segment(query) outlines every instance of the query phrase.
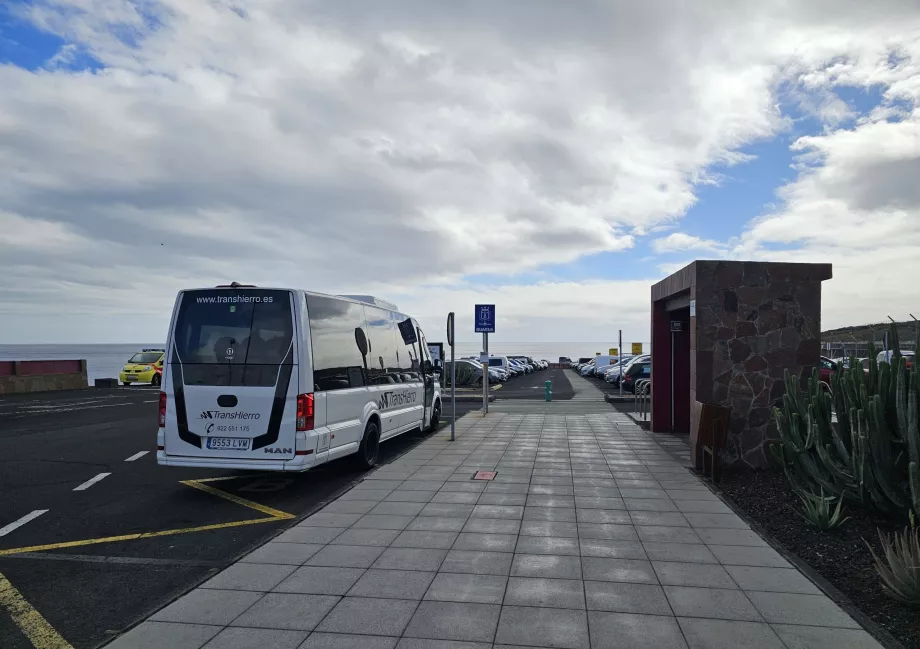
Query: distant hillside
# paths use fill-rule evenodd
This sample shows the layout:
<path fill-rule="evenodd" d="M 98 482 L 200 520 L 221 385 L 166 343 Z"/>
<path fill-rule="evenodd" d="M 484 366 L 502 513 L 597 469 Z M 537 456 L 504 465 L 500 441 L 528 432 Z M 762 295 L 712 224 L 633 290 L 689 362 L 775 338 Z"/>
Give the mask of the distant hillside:
<path fill-rule="evenodd" d="M 830 342 L 841 341 L 845 342 L 858 341 L 881 341 L 884 335 L 889 329 L 889 322 L 876 323 L 852 326 L 825 331 L 821 333 L 822 342 Z M 899 339 L 903 342 L 911 342 L 915 340 L 916 334 L 916 323 L 911 320 L 897 323 Z"/>

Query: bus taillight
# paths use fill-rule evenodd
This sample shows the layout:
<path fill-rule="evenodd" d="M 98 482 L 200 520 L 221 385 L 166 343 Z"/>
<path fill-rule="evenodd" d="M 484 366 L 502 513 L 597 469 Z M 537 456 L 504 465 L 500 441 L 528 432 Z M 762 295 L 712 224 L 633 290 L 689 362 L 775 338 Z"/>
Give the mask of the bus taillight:
<path fill-rule="evenodd" d="M 297 431 L 306 431 L 313 430 L 314 426 L 314 393 L 297 395 L 296 428 Z"/>
<path fill-rule="evenodd" d="M 166 393 L 161 391 L 159 395 L 159 428 L 165 428 L 166 424 L 167 397 Z"/>

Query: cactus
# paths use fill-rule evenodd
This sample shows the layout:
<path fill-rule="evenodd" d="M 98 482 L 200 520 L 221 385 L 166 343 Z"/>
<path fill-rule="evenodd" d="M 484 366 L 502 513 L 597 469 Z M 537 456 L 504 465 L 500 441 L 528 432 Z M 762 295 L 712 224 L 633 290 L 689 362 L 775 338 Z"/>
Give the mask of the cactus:
<path fill-rule="evenodd" d="M 782 467 L 793 488 L 800 492 L 818 493 L 822 491 L 832 497 L 873 505 L 888 513 L 899 514 L 910 510 L 920 515 L 920 368 L 915 360 L 909 369 L 900 352 L 900 344 L 896 327 L 891 325 L 889 339 L 893 352 L 890 362 L 877 362 L 874 348 L 870 343 L 868 372 L 862 371 L 855 359 L 851 359 L 849 371 L 836 373 L 831 379 L 832 395 L 822 391 L 816 369 L 803 392 L 798 382 L 787 370 L 784 376 L 786 391 L 782 407 L 773 410 L 780 440 L 770 446 L 771 457 Z M 917 349 L 920 353 L 920 322 L 916 329 Z"/>

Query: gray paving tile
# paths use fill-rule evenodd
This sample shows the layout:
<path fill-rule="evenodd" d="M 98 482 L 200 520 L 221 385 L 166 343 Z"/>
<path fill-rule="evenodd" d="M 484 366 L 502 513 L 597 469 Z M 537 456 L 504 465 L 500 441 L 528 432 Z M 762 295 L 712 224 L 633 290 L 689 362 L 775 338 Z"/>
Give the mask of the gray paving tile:
<path fill-rule="evenodd" d="M 276 593 L 269 593 L 232 622 L 232 626 L 311 631 L 336 604 L 340 598 L 335 596 Z"/>
<path fill-rule="evenodd" d="M 175 622 L 193 624 L 211 624 L 226 625 L 261 598 L 262 594 L 257 592 L 234 590 L 224 590 L 196 589 L 183 596 L 176 601 L 151 616 L 150 620 L 154 621 Z"/>
<path fill-rule="evenodd" d="M 261 647 L 275 649 L 298 649 L 307 637 L 309 632 L 303 631 L 228 627 L 222 631 L 205 645 L 203 649 L 252 649 Z M 172 647 L 172 644 L 163 644 L 164 647 Z"/>
<path fill-rule="evenodd" d="M 624 509 L 576 509 L 576 516 L 578 523 L 591 523 L 622 524 L 631 525 L 633 522 L 629 512 Z"/>
<path fill-rule="evenodd" d="M 511 575 L 519 577 L 535 577 L 573 579 L 581 579 L 581 559 L 576 556 L 542 555 L 516 554 L 512 562 Z"/>
<path fill-rule="evenodd" d="M 577 514 L 575 509 L 570 509 L 558 507 L 533 507 L 529 506 L 525 507 L 523 520 L 573 522 L 577 521 Z"/>
<path fill-rule="evenodd" d="M 556 537 L 519 536 L 515 552 L 522 554 L 530 554 L 579 555 L 579 551 L 578 538 Z"/>
<path fill-rule="evenodd" d="M 666 586 L 664 589 L 675 615 L 679 617 L 700 617 L 716 619 L 733 620 L 763 621 L 763 619 L 751 602 L 745 597 L 743 592 L 737 590 L 674 586 Z"/>
<path fill-rule="evenodd" d="M 319 567 L 305 566 L 298 569 L 290 576 L 274 588 L 274 592 L 309 594 L 338 595 L 344 595 L 360 577 L 365 572 L 361 568 Z"/>
<path fill-rule="evenodd" d="M 464 533 L 508 534 L 518 535 L 521 524 L 521 520 L 505 519 L 496 519 L 472 518 L 466 521 L 462 529 Z"/>
<path fill-rule="evenodd" d="M 703 619 L 699 618 L 679 618 L 679 623 L 690 649 L 721 649 L 729 647 L 734 647 L 746 649 L 784 649 L 785 645 L 767 624 L 755 622 Z"/>
<path fill-rule="evenodd" d="M 592 649 L 686 649 L 687 646 L 676 620 L 672 617 L 593 611 L 589 611 L 590 636 Z"/>
<path fill-rule="evenodd" d="M 797 626 L 781 624 L 775 624 L 771 626 L 788 649 L 862 649 L 882 649 L 882 645 L 863 630 L 849 629 L 839 629 L 805 626 Z"/>
<path fill-rule="evenodd" d="M 585 581 L 584 585 L 587 607 L 591 610 L 596 610 L 635 613 L 655 615 L 671 615 L 671 609 L 663 590 L 660 586 L 652 584 L 614 582 Z"/>
<path fill-rule="evenodd" d="M 695 528 L 722 529 L 738 529 L 745 530 L 749 529 L 749 525 L 734 513 L 712 513 L 686 512 L 684 515 L 688 522 Z"/>
<path fill-rule="evenodd" d="M 301 565 L 305 562 L 323 547 L 323 544 L 284 543 L 271 541 L 242 558 L 240 562 L 247 563 L 277 564 L 286 565 Z"/>
<path fill-rule="evenodd" d="M 447 503 L 428 503 L 418 515 L 423 516 L 450 517 L 468 518 L 472 512 L 474 505 L 455 504 Z"/>
<path fill-rule="evenodd" d="M 457 538 L 459 533 L 453 532 L 425 531 L 403 531 L 391 544 L 392 547 L 424 548 L 443 549 L 449 549 Z"/>
<path fill-rule="evenodd" d="M 403 570 L 437 571 L 447 553 L 447 550 L 406 548 L 387 548 L 372 566 L 377 569 Z"/>
<path fill-rule="evenodd" d="M 370 512 L 365 512 L 375 515 L 385 515 L 416 516 L 424 507 L 425 503 L 409 502 L 388 502 L 384 501 L 376 505 Z"/>
<path fill-rule="evenodd" d="M 333 513 L 340 514 L 366 514 L 378 505 L 378 500 L 338 500 L 327 505 L 322 509 L 322 513 L 327 514 Z"/>
<path fill-rule="evenodd" d="M 733 589 L 738 587 L 734 581 L 722 566 L 715 564 L 652 561 L 652 563 L 661 584 L 679 586 L 692 586 Z"/>
<path fill-rule="evenodd" d="M 221 589 L 230 590 L 269 591 L 290 575 L 295 570 L 297 566 L 287 565 L 244 563 L 240 562 L 230 566 L 203 584 L 200 588 Z"/>
<path fill-rule="evenodd" d="M 212 626 L 192 624 L 150 621 L 146 621 L 116 639 L 106 646 L 115 649 L 162 649 L 166 647 L 173 649 L 198 649 L 221 630 L 221 626 Z"/>
<path fill-rule="evenodd" d="M 437 490 L 404 490 L 400 489 L 394 491 L 385 498 L 382 502 L 409 502 L 428 503 L 434 496 Z"/>
<path fill-rule="evenodd" d="M 632 511 L 630 514 L 632 523 L 636 525 L 660 526 L 679 527 L 686 527 L 690 525 L 682 513 L 676 512 Z"/>
<path fill-rule="evenodd" d="M 427 600 L 497 604 L 501 604 L 504 596 L 508 577 L 496 575 L 438 573 L 424 597 Z"/>
<path fill-rule="evenodd" d="M 430 501 L 436 503 L 469 504 L 476 504 L 482 495 L 478 492 L 444 491 L 440 491 Z"/>
<path fill-rule="evenodd" d="M 400 534 L 399 530 L 363 529 L 352 528 L 347 530 L 330 542 L 335 545 L 372 546 L 386 547 Z"/>
<path fill-rule="evenodd" d="M 647 489 L 621 488 L 621 494 L 624 498 L 637 499 L 666 499 L 667 495 L 665 491 L 661 489 Z"/>
<path fill-rule="evenodd" d="M 339 500 L 374 500 L 381 501 L 394 491 L 391 489 L 377 489 L 365 488 L 361 489 L 357 488 L 340 496 Z"/>
<path fill-rule="evenodd" d="M 313 556 L 306 565 L 317 566 L 367 568 L 384 552 L 382 547 L 373 546 L 343 545 L 328 545 Z"/>
<path fill-rule="evenodd" d="M 508 582 L 504 602 L 505 606 L 525 606 L 584 609 L 585 605 L 584 589 L 581 580 L 572 579 L 511 577 Z"/>
<path fill-rule="evenodd" d="M 393 649 L 396 645 L 399 638 L 395 637 L 314 632 L 298 649 Z M 275 649 L 270 645 L 259 645 L 265 649 Z M 254 647 L 246 649 L 260 649 Z"/>
<path fill-rule="evenodd" d="M 709 545 L 708 548 L 723 565 L 734 565 L 791 568 L 791 564 L 772 548 L 765 546 Z"/>
<path fill-rule="evenodd" d="M 622 498 L 614 497 L 588 496 L 575 496 L 575 507 L 579 509 L 603 509 L 612 510 L 625 508 L 625 503 Z"/>
<path fill-rule="evenodd" d="M 524 510 L 524 506 L 500 505 L 475 505 L 470 518 L 508 519 L 522 519 Z"/>
<path fill-rule="evenodd" d="M 284 532 L 273 539 L 272 543 L 280 543 L 325 544 L 330 542 L 345 530 L 345 527 L 336 527 L 332 528 L 322 527 L 305 527 L 297 526 Z"/>
<path fill-rule="evenodd" d="M 808 594 L 818 595 L 823 593 L 814 584 L 797 570 L 789 568 L 756 567 L 750 566 L 724 566 L 727 571 L 740 588 L 746 590 Z"/>
<path fill-rule="evenodd" d="M 665 542 L 647 542 L 642 544 L 649 559 L 655 561 L 673 561 L 690 563 L 718 564 L 718 560 L 707 546 L 698 544 L 671 543 Z"/>
<path fill-rule="evenodd" d="M 405 637 L 484 642 L 490 642 L 494 635 L 501 607 L 496 605 L 459 602 L 422 601 L 405 631 Z"/>
<path fill-rule="evenodd" d="M 675 497 L 674 502 L 678 509 L 682 512 L 717 513 L 731 513 L 732 511 L 729 507 L 719 500 L 714 500 L 676 499 Z M 688 497 L 691 495 L 688 493 Z"/>
<path fill-rule="evenodd" d="M 335 527 L 346 528 L 352 525 L 361 518 L 362 514 L 346 513 L 331 513 L 319 512 L 306 519 L 297 526 L 302 527 Z"/>
<path fill-rule="evenodd" d="M 491 534 L 469 533 L 461 533 L 457 538 L 453 545 L 453 549 L 501 552 L 513 552 L 517 542 L 517 536 L 512 534 Z"/>
<path fill-rule="evenodd" d="M 397 649 L 492 649 L 491 643 L 484 643 L 464 641 L 438 640 L 415 638 L 404 638 L 398 642 Z"/>
<path fill-rule="evenodd" d="M 659 511 L 663 512 L 670 511 L 674 512 L 679 511 L 671 499 L 647 499 L 623 498 L 624 502 L 627 509 L 631 511 Z"/>
<path fill-rule="evenodd" d="M 636 529 L 631 525 L 624 525 L 600 523 L 579 523 L 577 527 L 579 538 L 584 539 L 594 538 L 619 540 L 626 541 L 639 541 Z"/>
<path fill-rule="evenodd" d="M 403 530 L 414 518 L 414 516 L 408 515 L 389 515 L 367 514 L 354 524 L 352 528 L 359 529 L 373 529 L 396 530 Z"/>
<path fill-rule="evenodd" d="M 421 600 L 435 576 L 435 572 L 401 571 L 395 576 L 393 571 L 371 569 L 366 571 L 348 592 L 348 597 L 370 597 Z"/>
<path fill-rule="evenodd" d="M 357 597 L 344 597 L 322 621 L 316 630 L 321 632 L 387 636 L 398 636 L 403 632 L 418 604 L 415 600 L 384 599 Z"/>
<path fill-rule="evenodd" d="M 509 575 L 513 554 L 501 552 L 491 552 L 456 550 L 450 550 L 439 571 L 444 572 L 478 574 Z"/>
<path fill-rule="evenodd" d="M 526 503 L 528 507 L 558 508 L 575 509 L 575 500 L 574 496 L 531 495 L 528 495 Z"/>
<path fill-rule="evenodd" d="M 650 562 L 641 560 L 589 557 L 582 557 L 582 568 L 584 580 L 644 583 L 658 584 L 658 580 Z"/>
<path fill-rule="evenodd" d="M 708 545 L 762 546 L 767 546 L 766 542 L 756 533 L 751 530 L 729 529 L 695 528 L 701 539 Z"/>
<path fill-rule="evenodd" d="M 501 644 L 534 647 L 556 647 L 562 649 L 589 649 L 589 637 L 586 611 L 567 609 L 550 609 L 504 606 L 501 610 L 501 614 L 495 639 L 496 644 Z"/>
<path fill-rule="evenodd" d="M 412 521 L 406 528 L 406 530 L 413 531 L 429 531 L 452 532 L 460 532 L 468 522 L 462 518 L 448 518 L 428 516 L 419 516 Z"/>
<path fill-rule="evenodd" d="M 640 538 L 644 542 L 696 543 L 702 543 L 700 536 L 696 533 L 706 530 L 695 530 L 689 527 L 665 526 L 654 526 L 636 525 L 636 530 Z"/>
<path fill-rule="evenodd" d="M 627 541 L 612 539 L 580 539 L 580 548 L 582 556 L 630 559 L 647 559 L 646 553 L 643 548 L 642 544 L 636 541 Z"/>
<path fill-rule="evenodd" d="M 577 523 L 557 521 L 522 521 L 520 534 L 530 536 L 578 537 L 578 528 Z"/>
<path fill-rule="evenodd" d="M 423 491 L 428 490 L 436 491 L 444 485 L 444 480 L 424 480 L 411 478 L 404 481 L 399 487 L 397 491 L 402 490 L 419 490 Z"/>
<path fill-rule="evenodd" d="M 855 621 L 826 596 L 822 595 L 757 592 L 745 591 L 748 597 L 767 622 L 782 624 L 796 624 L 844 628 L 861 628 Z"/>

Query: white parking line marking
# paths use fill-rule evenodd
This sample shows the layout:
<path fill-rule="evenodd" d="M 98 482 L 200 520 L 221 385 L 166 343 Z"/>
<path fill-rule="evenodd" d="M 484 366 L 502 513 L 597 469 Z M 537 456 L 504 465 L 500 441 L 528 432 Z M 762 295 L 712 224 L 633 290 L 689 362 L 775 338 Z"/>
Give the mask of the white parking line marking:
<path fill-rule="evenodd" d="M 0 529 L 0 537 L 5 536 L 16 529 L 37 518 L 48 511 L 47 509 L 44 510 L 35 510 L 15 521 L 1 528 Z"/>
<path fill-rule="evenodd" d="M 110 473 L 100 473 L 91 479 L 85 482 L 77 487 L 72 490 L 74 491 L 80 491 L 85 490 L 112 474 Z"/>
<path fill-rule="evenodd" d="M 136 460 L 140 458 L 149 453 L 149 451 L 141 451 L 129 457 L 124 460 L 126 462 L 131 462 Z"/>

